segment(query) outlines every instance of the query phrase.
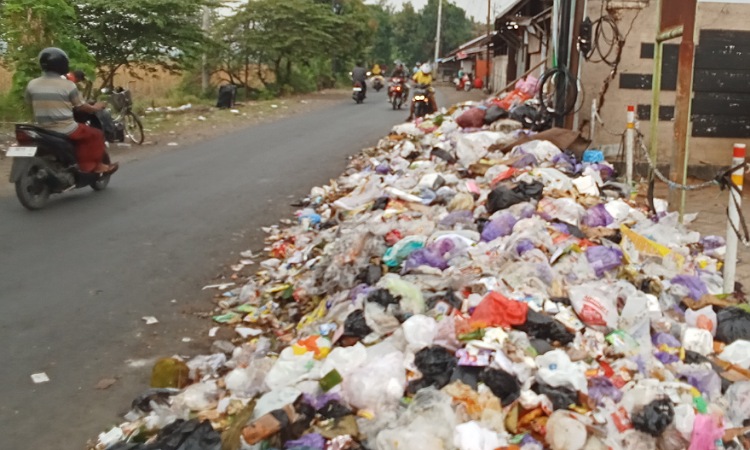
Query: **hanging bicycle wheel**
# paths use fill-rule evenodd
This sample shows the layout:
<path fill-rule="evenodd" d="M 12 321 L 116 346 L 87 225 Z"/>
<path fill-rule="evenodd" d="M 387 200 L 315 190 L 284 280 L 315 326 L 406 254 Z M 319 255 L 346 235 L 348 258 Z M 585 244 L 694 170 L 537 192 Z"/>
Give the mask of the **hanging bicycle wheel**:
<path fill-rule="evenodd" d="M 124 118 L 125 128 L 125 132 L 128 138 L 135 144 L 140 145 L 143 143 L 145 137 L 142 124 L 139 118 L 132 112 L 128 112 Z"/>

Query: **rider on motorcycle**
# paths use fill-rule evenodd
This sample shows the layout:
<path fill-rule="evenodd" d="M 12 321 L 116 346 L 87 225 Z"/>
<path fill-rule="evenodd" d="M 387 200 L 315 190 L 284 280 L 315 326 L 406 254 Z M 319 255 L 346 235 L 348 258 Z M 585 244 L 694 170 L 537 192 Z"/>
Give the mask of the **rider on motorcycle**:
<path fill-rule="evenodd" d="M 408 75 L 407 71 L 402 62 L 397 62 L 397 64 L 391 76 L 393 78 L 406 78 Z"/>
<path fill-rule="evenodd" d="M 363 97 L 366 97 L 367 87 L 367 82 L 366 84 L 367 76 L 367 71 L 362 63 L 357 63 L 353 69 L 351 74 L 353 82 L 360 82 L 362 90 Z"/>
<path fill-rule="evenodd" d="M 43 73 L 41 77 L 31 80 L 26 88 L 25 95 L 26 101 L 31 104 L 36 122 L 41 128 L 66 135 L 76 145 L 76 158 L 81 172 L 112 173 L 118 169 L 118 163 L 110 165 L 102 163 L 105 152 L 105 139 L 101 130 L 82 124 L 76 123 L 74 119 L 74 109 L 81 112 L 92 114 L 105 108 L 105 103 L 88 104 L 83 101 L 75 84 L 64 78 L 69 70 L 69 60 L 67 54 L 59 48 L 46 48 L 39 54 L 39 63 Z"/>
<path fill-rule="evenodd" d="M 426 86 L 431 107 L 433 112 L 437 112 L 437 106 L 434 93 L 434 89 L 432 86 L 433 78 L 431 74 L 431 67 L 429 63 L 424 63 L 412 78 L 416 84 Z M 415 109 L 415 105 L 412 101 L 410 108 L 410 114 L 406 121 L 413 120 Z"/>

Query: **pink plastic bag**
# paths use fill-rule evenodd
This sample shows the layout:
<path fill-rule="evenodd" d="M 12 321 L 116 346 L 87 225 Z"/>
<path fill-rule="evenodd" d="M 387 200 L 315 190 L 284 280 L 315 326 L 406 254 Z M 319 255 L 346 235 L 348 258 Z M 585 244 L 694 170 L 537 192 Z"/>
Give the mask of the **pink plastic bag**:
<path fill-rule="evenodd" d="M 470 108 L 459 116 L 456 120 L 456 123 L 462 128 L 481 128 L 484 124 L 484 120 L 486 112 L 484 109 L 476 108 Z"/>

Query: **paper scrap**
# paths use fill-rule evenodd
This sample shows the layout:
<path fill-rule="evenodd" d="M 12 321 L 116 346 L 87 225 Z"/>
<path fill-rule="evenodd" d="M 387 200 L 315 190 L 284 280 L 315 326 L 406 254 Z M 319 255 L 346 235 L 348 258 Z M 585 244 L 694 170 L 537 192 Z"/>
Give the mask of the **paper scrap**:
<path fill-rule="evenodd" d="M 231 282 L 232 283 L 215 284 L 211 285 L 207 285 L 202 288 L 202 290 L 214 289 L 225 290 L 230 287 L 235 285 L 235 283 Z"/>
<path fill-rule="evenodd" d="M 219 329 L 219 327 L 213 327 L 209 330 L 208 335 L 210 337 L 215 337 Z"/>
<path fill-rule="evenodd" d="M 113 378 L 103 378 L 105 379 L 102 379 L 96 384 L 95 388 L 99 390 L 103 390 L 107 389 L 113 385 L 117 382 L 117 379 Z"/>
<path fill-rule="evenodd" d="M 40 373 L 36 373 L 31 375 L 32 381 L 36 384 L 45 383 L 50 381 L 50 379 L 46 373 L 42 372 Z"/>
<path fill-rule="evenodd" d="M 261 334 L 262 334 L 262 330 L 254 329 L 255 328 L 242 327 L 238 327 L 234 329 L 241 337 L 246 338 L 252 336 L 257 336 Z"/>
<path fill-rule="evenodd" d="M 146 322 L 146 325 L 150 325 L 155 324 L 159 322 L 157 318 L 153 316 L 145 316 L 141 318 Z"/>

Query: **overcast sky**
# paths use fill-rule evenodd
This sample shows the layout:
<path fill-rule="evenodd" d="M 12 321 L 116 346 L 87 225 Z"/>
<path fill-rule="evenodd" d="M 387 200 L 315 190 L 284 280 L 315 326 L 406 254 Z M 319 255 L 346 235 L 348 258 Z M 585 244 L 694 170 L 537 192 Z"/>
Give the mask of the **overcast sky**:
<path fill-rule="evenodd" d="M 482 23 L 486 23 L 487 11 L 487 0 L 445 0 L 455 4 L 465 10 L 469 16 L 473 17 L 475 21 Z M 422 8 L 427 2 L 427 0 L 387 0 L 388 3 L 398 8 L 404 3 L 411 1 L 412 5 L 418 10 Z M 493 11 L 499 11 L 506 5 L 512 2 L 512 0 L 491 0 L 491 3 Z M 376 0 L 369 0 L 368 3 L 376 3 Z M 492 18 L 494 21 L 494 13 Z"/>

